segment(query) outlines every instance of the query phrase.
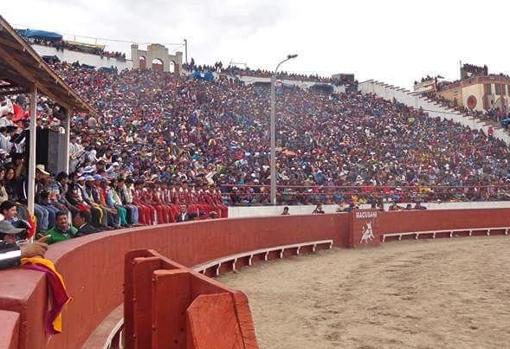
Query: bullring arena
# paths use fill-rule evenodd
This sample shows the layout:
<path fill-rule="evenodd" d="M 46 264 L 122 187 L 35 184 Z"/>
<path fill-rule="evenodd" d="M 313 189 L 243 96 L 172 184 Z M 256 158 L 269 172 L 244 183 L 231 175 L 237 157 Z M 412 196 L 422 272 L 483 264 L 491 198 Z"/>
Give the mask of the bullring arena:
<path fill-rule="evenodd" d="M 508 236 L 510 229 L 510 211 L 506 209 L 466 209 L 399 212 L 357 211 L 349 213 L 301 216 L 245 218 L 175 224 L 107 233 L 64 242 L 49 250 L 49 256 L 61 271 L 74 298 L 64 311 L 66 331 L 47 340 L 43 330 L 43 319 L 36 314 L 43 312 L 46 303 L 45 280 L 35 272 L 3 271 L 4 281 L 0 285 L 1 302 L 5 309 L 0 315 L 9 335 L 15 344 L 4 348 L 106 348 L 165 347 L 165 343 L 174 343 L 176 348 L 284 348 L 333 348 L 340 346 L 356 348 L 429 347 L 497 348 L 509 338 L 505 326 L 509 315 L 507 309 Z M 219 280 L 233 287 L 208 279 L 233 270 L 240 271 Z M 362 241 L 368 222 L 372 228 L 372 238 Z M 246 290 L 247 297 L 232 288 Z M 79 276 L 75 272 L 75 265 L 81 265 Z M 317 255 L 295 257 L 315 251 Z M 289 261 L 273 261 L 288 257 Z"/>
<path fill-rule="evenodd" d="M 414 92 L 375 80 L 357 81 L 353 73 L 325 75 L 279 71 L 281 65 L 302 56 L 294 52 L 284 54 L 275 70 L 219 61 L 209 65 L 188 58 L 188 40 L 165 44 L 106 39 L 118 46 L 79 41 L 75 35 L 14 27 L 0 17 L 0 349 L 252 349 L 507 348 L 510 341 L 510 200 L 510 112 L 510 75 L 489 73 L 488 67 L 460 63 L 460 80 L 447 81 L 440 75 L 415 80 Z M 232 21 L 236 35 L 260 32 L 238 25 L 253 17 L 245 2 L 240 12 L 222 14 L 223 6 L 187 6 L 178 17 L 194 16 L 197 26 L 211 24 L 197 15 L 218 11 L 212 22 L 222 22 L 216 33 L 212 26 L 200 34 L 208 50 L 225 38 Z M 154 5 L 126 10 L 152 22 L 148 9 L 167 14 L 165 1 Z M 253 12 L 284 19 L 270 1 Z M 61 6 L 50 7 L 51 0 L 37 0 L 53 12 L 48 21 L 59 22 Z M 322 39 L 327 21 L 306 26 L 307 34 L 316 26 Z M 304 20 L 294 20 L 294 29 L 302 29 Z M 119 49 L 129 43 L 131 57 Z M 342 48 L 341 56 L 360 52 Z M 156 31 L 167 41 L 167 30 Z M 376 47 L 367 44 L 371 58 Z M 36 13 L 34 3 L 25 6 Z"/>
<path fill-rule="evenodd" d="M 388 243 L 377 249 L 348 250 L 337 249 L 305 257 L 293 257 L 289 260 L 272 262 L 221 277 L 221 281 L 246 293 L 249 298 L 260 347 L 269 349 L 350 348 L 504 348 L 510 339 L 507 325 L 510 321 L 508 293 L 510 287 L 508 276 L 510 269 L 508 237 L 477 237 L 468 239 L 431 240 Z"/>

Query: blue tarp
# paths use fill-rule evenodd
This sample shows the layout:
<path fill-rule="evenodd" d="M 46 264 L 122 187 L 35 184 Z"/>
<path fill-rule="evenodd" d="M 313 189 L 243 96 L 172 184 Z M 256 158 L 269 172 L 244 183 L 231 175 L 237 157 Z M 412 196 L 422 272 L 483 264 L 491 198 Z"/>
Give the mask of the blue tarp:
<path fill-rule="evenodd" d="M 62 35 L 57 33 L 39 30 L 23 29 L 17 29 L 18 33 L 24 37 L 27 38 L 39 39 L 51 41 L 59 41 L 63 39 Z"/>
<path fill-rule="evenodd" d="M 214 80 L 214 76 L 212 72 L 210 71 L 208 71 L 204 72 L 195 70 L 192 74 L 193 78 L 199 80 L 213 81 Z"/>
<path fill-rule="evenodd" d="M 510 117 L 507 117 L 503 119 L 500 122 L 501 126 L 506 129 L 510 124 Z"/>

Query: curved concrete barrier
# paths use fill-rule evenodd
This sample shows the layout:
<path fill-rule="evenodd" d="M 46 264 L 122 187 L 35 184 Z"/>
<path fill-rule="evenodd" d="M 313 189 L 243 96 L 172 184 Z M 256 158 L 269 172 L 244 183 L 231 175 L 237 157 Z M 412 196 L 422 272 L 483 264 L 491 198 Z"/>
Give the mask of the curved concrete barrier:
<path fill-rule="evenodd" d="M 2 328 L 0 332 L 0 348 L 5 349 L 18 349 L 19 329 L 19 322 L 20 314 L 15 312 L 5 311 L 0 310 L 0 323 Z"/>
<path fill-rule="evenodd" d="M 317 216 L 300 216 L 236 219 L 225 219 L 145 227 L 101 233 L 52 245 L 46 257 L 55 262 L 64 279 L 69 292 L 73 299 L 66 307 L 63 314 L 63 333 L 49 338 L 44 333 L 44 312 L 47 307 L 47 293 L 45 280 L 41 274 L 34 271 L 14 269 L 1 272 L 0 295 L 0 309 L 20 313 L 19 342 L 18 348 L 27 349 L 49 348 L 56 349 L 73 349 L 80 348 L 89 336 L 104 319 L 123 302 L 124 258 L 128 251 L 143 249 L 154 249 L 162 255 L 188 267 L 205 263 L 222 257 L 265 248 L 294 244 L 314 240 L 333 240 L 336 246 L 344 246 L 348 230 L 348 214 Z"/>
<path fill-rule="evenodd" d="M 43 325 L 44 313 L 47 308 L 47 293 L 45 280 L 41 274 L 35 271 L 14 269 L 0 272 L 0 309 L 18 314 L 20 323 L 0 311 L 0 323 L 10 323 L 2 332 L 12 339 L 10 344 L 0 341 L 0 348 L 10 348 L 37 349 L 41 348 L 70 349 L 80 348 L 98 325 L 123 303 L 124 261 L 125 255 L 131 250 L 154 249 L 162 255 L 188 268 L 230 256 L 243 255 L 247 252 L 314 241 L 332 240 L 336 247 L 354 247 L 380 244 L 384 234 L 412 232 L 429 232 L 435 230 L 451 230 L 510 227 L 510 209 L 481 209 L 475 210 L 410 211 L 396 212 L 361 211 L 338 214 L 231 219 L 174 224 L 102 233 L 57 244 L 50 248 L 47 257 L 54 261 L 65 279 L 66 285 L 74 301 L 66 306 L 63 315 L 63 333 L 52 337 L 46 337 Z M 18 343 L 12 341 L 18 339 Z"/>

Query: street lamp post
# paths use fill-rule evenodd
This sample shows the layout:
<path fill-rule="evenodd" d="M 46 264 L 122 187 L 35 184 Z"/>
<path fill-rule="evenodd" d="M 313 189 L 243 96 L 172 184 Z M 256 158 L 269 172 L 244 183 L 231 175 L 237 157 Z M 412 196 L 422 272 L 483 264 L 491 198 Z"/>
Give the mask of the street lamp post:
<path fill-rule="evenodd" d="M 276 136 L 275 121 L 276 117 L 275 114 L 276 104 L 275 85 L 277 72 L 281 65 L 286 62 L 297 57 L 297 53 L 292 55 L 288 55 L 287 58 L 279 63 L 274 71 L 273 75 L 271 77 L 271 105 L 270 128 L 271 137 L 270 152 L 270 160 L 271 182 L 271 204 L 276 206 L 276 149 Z"/>
<path fill-rule="evenodd" d="M 184 39 L 184 43 L 185 57 L 185 63 L 188 64 L 188 43 L 187 39 Z"/>

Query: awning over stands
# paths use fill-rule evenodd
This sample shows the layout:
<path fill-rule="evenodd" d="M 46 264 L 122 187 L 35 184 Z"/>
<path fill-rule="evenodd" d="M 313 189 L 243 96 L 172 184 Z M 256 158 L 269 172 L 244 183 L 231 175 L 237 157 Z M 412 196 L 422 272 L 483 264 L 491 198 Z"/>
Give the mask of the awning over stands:
<path fill-rule="evenodd" d="M 37 39 L 49 41 L 59 41 L 63 39 L 62 35 L 54 32 L 50 32 L 41 30 L 23 29 L 17 29 L 16 31 L 22 36 L 29 39 Z"/>
<path fill-rule="evenodd" d="M 66 144 L 64 148 L 64 157 L 68 160 L 69 156 L 70 112 L 85 112 L 96 114 L 93 108 L 66 84 L 35 51 L 10 25 L 4 18 L 0 15 L 0 96 L 11 95 L 30 94 L 30 113 L 29 144 L 27 205 L 29 213 L 34 214 L 36 150 L 36 113 L 38 94 L 40 93 L 50 98 L 57 104 L 65 108 L 67 112 L 64 128 L 66 133 Z"/>
<path fill-rule="evenodd" d="M 192 74 L 193 78 L 197 80 L 213 81 L 214 80 L 214 76 L 212 72 L 210 71 L 204 71 L 206 72 L 195 70 Z"/>
<path fill-rule="evenodd" d="M 34 87 L 42 93 L 50 98 L 56 103 L 70 111 L 95 113 L 93 109 L 58 76 L 24 39 L 12 28 L 4 18 L 0 16 L 0 82 L 0 96 L 25 93 L 29 93 L 31 88 Z"/>

